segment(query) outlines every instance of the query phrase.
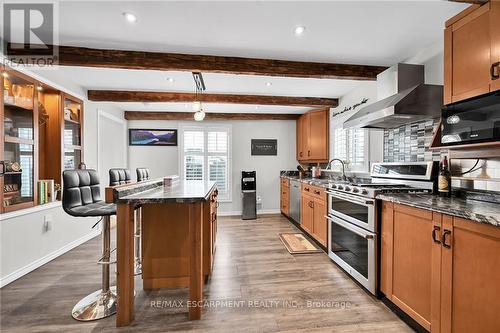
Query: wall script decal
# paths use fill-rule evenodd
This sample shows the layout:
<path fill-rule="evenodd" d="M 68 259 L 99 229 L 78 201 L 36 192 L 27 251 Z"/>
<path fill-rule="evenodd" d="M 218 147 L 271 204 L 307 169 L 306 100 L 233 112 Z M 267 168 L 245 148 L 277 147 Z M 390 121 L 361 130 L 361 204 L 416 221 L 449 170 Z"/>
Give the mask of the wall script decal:
<path fill-rule="evenodd" d="M 360 102 L 353 105 L 349 107 L 346 106 L 343 110 L 339 112 L 332 115 L 332 117 L 335 117 L 341 114 L 349 111 L 354 110 L 358 107 L 366 103 L 370 99 L 366 98 L 363 98 Z"/>

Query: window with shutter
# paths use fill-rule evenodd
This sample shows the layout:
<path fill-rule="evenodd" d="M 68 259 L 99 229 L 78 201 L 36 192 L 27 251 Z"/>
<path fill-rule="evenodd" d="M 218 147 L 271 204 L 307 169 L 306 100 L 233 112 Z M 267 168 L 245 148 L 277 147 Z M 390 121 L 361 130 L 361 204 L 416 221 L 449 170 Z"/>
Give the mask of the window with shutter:
<path fill-rule="evenodd" d="M 228 126 L 195 126 L 185 126 L 181 128 L 181 139 L 180 160 L 182 164 L 180 168 L 184 180 L 207 180 L 216 182 L 219 192 L 219 201 L 231 201 L 230 172 L 230 140 L 231 128 Z"/>
<path fill-rule="evenodd" d="M 368 134 L 366 129 L 350 129 L 336 128 L 334 130 L 333 153 L 333 157 L 338 158 L 344 161 L 349 165 L 349 169 L 353 171 L 368 171 Z"/>

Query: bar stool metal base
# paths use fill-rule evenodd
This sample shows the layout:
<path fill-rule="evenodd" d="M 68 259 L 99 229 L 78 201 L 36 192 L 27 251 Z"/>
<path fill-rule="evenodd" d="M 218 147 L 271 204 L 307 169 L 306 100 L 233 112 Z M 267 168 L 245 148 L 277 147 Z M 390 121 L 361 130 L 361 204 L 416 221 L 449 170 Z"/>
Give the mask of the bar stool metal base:
<path fill-rule="evenodd" d="M 102 292 L 102 289 L 94 292 L 79 301 L 74 307 L 72 311 L 72 317 L 79 321 L 90 321 L 105 318 L 116 313 L 117 296 L 116 295 L 116 287 L 112 287 L 106 292 Z"/>

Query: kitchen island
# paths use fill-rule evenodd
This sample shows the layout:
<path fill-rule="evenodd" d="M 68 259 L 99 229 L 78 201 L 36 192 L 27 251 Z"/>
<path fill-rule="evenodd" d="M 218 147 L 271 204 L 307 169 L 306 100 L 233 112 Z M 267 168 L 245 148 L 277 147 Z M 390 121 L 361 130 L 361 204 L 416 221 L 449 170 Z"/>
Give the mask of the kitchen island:
<path fill-rule="evenodd" d="M 113 188 L 113 200 L 117 205 L 117 294 L 118 298 L 116 326 L 126 326 L 134 321 L 134 210 L 140 205 L 142 212 L 143 237 L 142 248 L 144 289 L 185 286 L 189 286 L 189 320 L 201 319 L 203 281 L 211 272 L 211 262 L 207 260 L 214 252 L 214 228 L 210 226 L 216 221 L 216 201 L 217 191 L 215 182 L 199 181 L 183 181 L 168 187 L 163 186 L 162 179 L 132 184 Z"/>

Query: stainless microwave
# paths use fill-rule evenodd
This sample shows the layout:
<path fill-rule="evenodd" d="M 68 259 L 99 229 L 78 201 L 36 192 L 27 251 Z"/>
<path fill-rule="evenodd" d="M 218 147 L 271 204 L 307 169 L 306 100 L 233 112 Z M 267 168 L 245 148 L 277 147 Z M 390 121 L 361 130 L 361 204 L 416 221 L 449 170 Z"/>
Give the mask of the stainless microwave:
<path fill-rule="evenodd" d="M 442 111 L 441 144 L 445 146 L 485 142 L 500 141 L 500 91 L 492 93 L 475 98 L 450 104 L 443 107 Z"/>

